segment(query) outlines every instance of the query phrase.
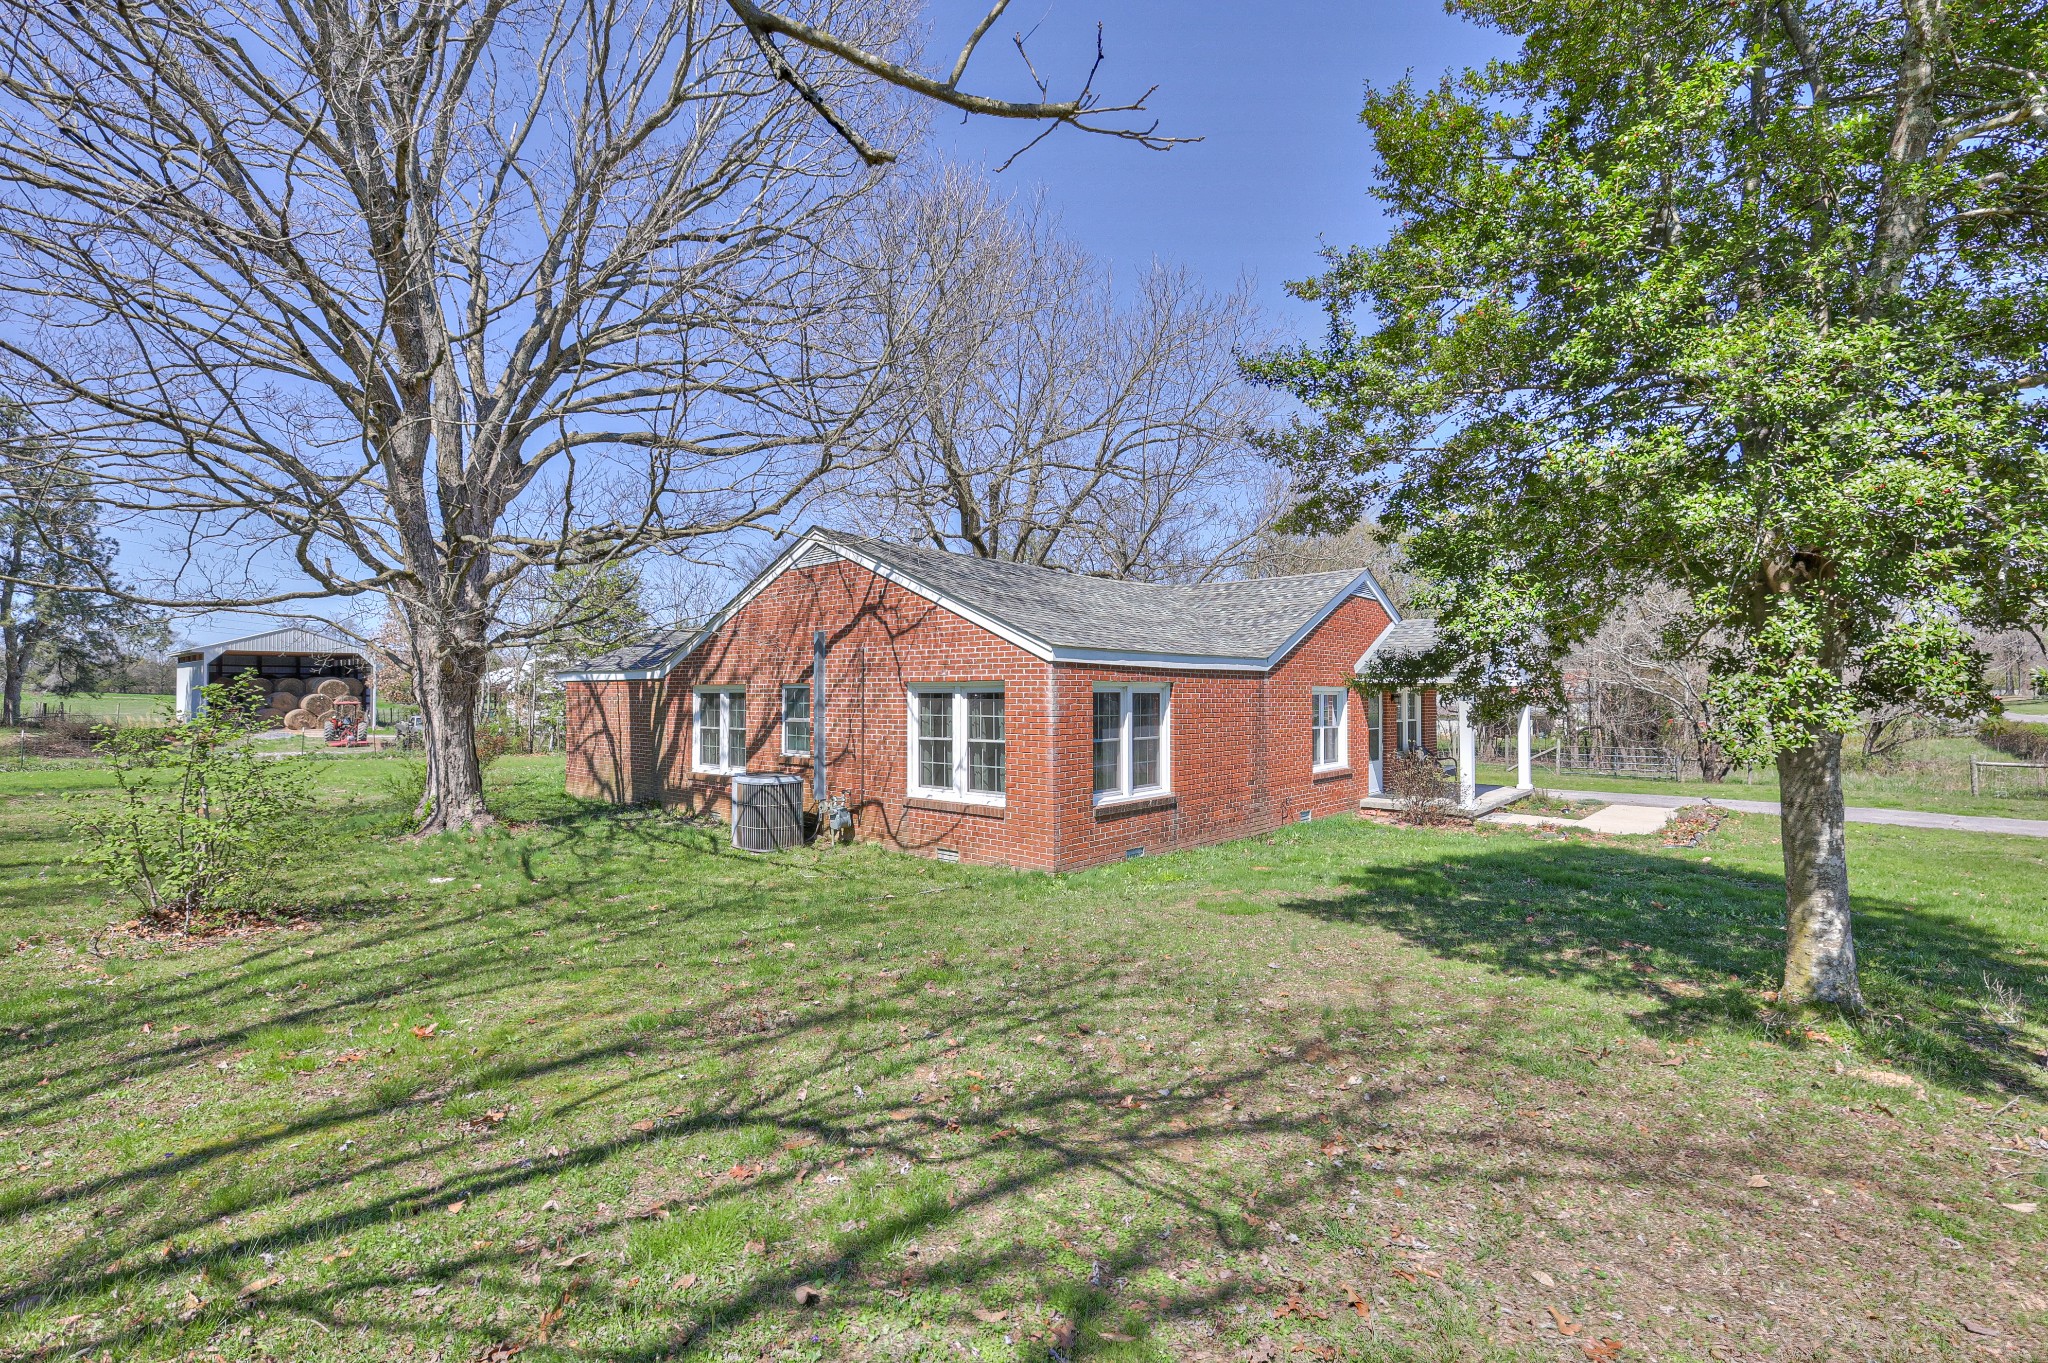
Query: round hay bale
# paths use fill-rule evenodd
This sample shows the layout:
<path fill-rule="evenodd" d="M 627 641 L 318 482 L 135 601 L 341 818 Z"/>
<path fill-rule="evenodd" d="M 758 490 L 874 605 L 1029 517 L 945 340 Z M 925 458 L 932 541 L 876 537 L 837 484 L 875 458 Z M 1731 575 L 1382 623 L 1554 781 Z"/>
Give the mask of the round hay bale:
<path fill-rule="evenodd" d="M 290 732 L 303 732 L 318 727 L 321 721 L 302 708 L 292 710 L 283 717 L 283 727 Z"/>
<path fill-rule="evenodd" d="M 305 693 L 305 684 L 301 679 L 293 677 L 279 678 L 276 683 L 275 690 L 279 693 L 291 696 L 298 696 Z"/>
<path fill-rule="evenodd" d="M 276 693 L 270 697 L 264 708 L 269 712 L 280 716 L 298 707 L 298 703 L 301 698 L 282 693 Z"/>
<path fill-rule="evenodd" d="M 365 686 L 361 680 L 352 677 L 342 679 L 347 689 L 347 694 L 352 697 L 360 698 L 365 693 Z"/>
<path fill-rule="evenodd" d="M 335 701 L 332 696 L 320 693 L 315 693 L 304 697 L 300 708 L 316 719 L 323 719 L 334 710 Z"/>
<path fill-rule="evenodd" d="M 343 678 L 328 678 L 319 682 L 315 689 L 318 694 L 337 699 L 350 694 L 348 684 Z"/>

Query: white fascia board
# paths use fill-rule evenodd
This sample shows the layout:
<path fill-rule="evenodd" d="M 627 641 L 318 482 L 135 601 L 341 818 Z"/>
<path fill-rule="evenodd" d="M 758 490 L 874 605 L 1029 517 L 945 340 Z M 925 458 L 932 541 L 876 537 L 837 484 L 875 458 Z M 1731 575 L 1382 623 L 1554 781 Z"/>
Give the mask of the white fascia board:
<path fill-rule="evenodd" d="M 1050 662 L 1102 666 L 1120 666 L 1183 670 L 1263 671 L 1271 666 L 1272 659 L 1253 657 L 1238 658 L 1207 655 L 1137 652 L 1117 650 L 1062 647 L 1051 650 Z"/>
<path fill-rule="evenodd" d="M 1273 652 L 1263 665 L 1269 671 L 1297 647 L 1341 605 L 1361 593 L 1361 588 L 1368 589 L 1394 622 L 1401 618 L 1379 587 L 1369 570 L 1362 569 L 1346 587 L 1332 597 L 1280 647 Z"/>
<path fill-rule="evenodd" d="M 657 670 L 649 669 L 602 671 L 566 671 L 553 674 L 557 680 L 585 682 L 651 680 L 659 679 L 666 674 L 667 668 Z"/>
<path fill-rule="evenodd" d="M 1354 672 L 1361 672 L 1365 671 L 1370 660 L 1391 632 L 1391 628 L 1387 631 L 1383 631 L 1360 657 L 1354 668 Z M 1433 689 L 1436 685 L 1449 680 L 1448 676 L 1430 679 L 1429 687 Z"/>

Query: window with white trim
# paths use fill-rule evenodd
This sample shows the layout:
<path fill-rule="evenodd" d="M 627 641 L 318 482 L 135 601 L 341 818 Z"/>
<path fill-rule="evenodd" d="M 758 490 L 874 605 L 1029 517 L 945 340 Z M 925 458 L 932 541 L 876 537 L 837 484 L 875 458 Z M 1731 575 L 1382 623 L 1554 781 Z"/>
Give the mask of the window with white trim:
<path fill-rule="evenodd" d="M 987 803 L 1003 803 L 1006 792 L 1006 738 L 1004 692 L 997 686 L 979 686 L 911 689 L 909 707 L 910 749 L 909 757 L 910 791 L 914 795 Z"/>
<path fill-rule="evenodd" d="M 782 730 L 781 753 L 786 756 L 810 756 L 813 750 L 811 688 L 809 684 L 785 684 L 782 688 Z"/>
<path fill-rule="evenodd" d="M 1399 692 L 1397 749 L 1404 753 L 1424 749 L 1422 693 L 1418 690 L 1404 689 Z"/>
<path fill-rule="evenodd" d="M 1315 770 L 1327 770 L 1344 767 L 1348 762 L 1347 730 L 1348 692 L 1343 688 L 1314 688 L 1312 692 L 1312 765 Z"/>
<path fill-rule="evenodd" d="M 1099 802 L 1164 793 L 1170 789 L 1168 741 L 1169 688 L 1162 686 L 1102 686 L 1094 689 L 1092 746 L 1094 798 Z"/>
<path fill-rule="evenodd" d="M 700 688 L 694 691 L 695 717 L 695 771 L 714 773 L 740 772 L 746 770 L 747 746 L 744 687 L 727 688 Z"/>

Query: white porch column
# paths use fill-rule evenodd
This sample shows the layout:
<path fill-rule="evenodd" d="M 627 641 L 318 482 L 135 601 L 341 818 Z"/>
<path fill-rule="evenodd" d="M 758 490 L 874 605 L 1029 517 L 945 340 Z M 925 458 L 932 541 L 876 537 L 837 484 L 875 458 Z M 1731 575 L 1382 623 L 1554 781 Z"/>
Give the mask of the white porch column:
<path fill-rule="evenodd" d="M 1458 753 L 1457 758 L 1459 793 L 1458 798 L 1460 807 L 1470 809 L 1476 800 L 1476 774 L 1475 737 L 1470 720 L 1470 701 L 1461 698 L 1458 703 Z"/>
<path fill-rule="evenodd" d="M 1532 708 L 1525 705 L 1520 712 L 1517 734 L 1517 786 L 1523 788 L 1529 788 L 1533 786 L 1531 757 L 1532 735 Z"/>

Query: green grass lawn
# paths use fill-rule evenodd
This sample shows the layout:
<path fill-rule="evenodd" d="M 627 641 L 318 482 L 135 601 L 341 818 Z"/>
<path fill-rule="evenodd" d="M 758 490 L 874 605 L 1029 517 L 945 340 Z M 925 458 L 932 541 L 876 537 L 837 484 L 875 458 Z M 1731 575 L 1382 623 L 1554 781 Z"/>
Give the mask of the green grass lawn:
<path fill-rule="evenodd" d="M 272 880 L 284 923 L 194 942 L 146 938 L 64 865 L 73 808 L 106 781 L 89 767 L 0 774 L 0 1213 L 0 1359 L 757 1359 L 2023 1359 L 2048 1349 L 2048 844 L 1852 826 L 1868 1021 L 1793 1024 L 1770 1011 L 1782 899 L 1773 821 L 1732 818 L 1701 849 L 1539 830 L 1413 831 L 1345 818 L 1062 878 L 943 865 L 865 847 L 746 857 L 710 830 L 656 813 L 598 810 L 562 796 L 560 760 L 506 759 L 490 775 L 504 827 L 480 836 L 397 842 L 392 765 L 331 761 L 303 863 Z"/>
<path fill-rule="evenodd" d="M 2048 819 L 2048 783 L 2038 783 L 2033 772 L 2004 773 L 2011 787 L 2003 794 L 1970 794 L 1970 758 L 2009 762 L 2015 759 L 1967 737 L 1915 740 L 1896 762 L 1866 765 L 1857 754 L 1845 761 L 1844 790 L 1849 805 L 1922 810 L 1945 813 Z M 1723 783 L 1635 778 L 1568 770 L 1558 774 L 1540 760 L 1533 767 L 1534 782 L 1542 788 L 1696 795 L 1729 799 L 1777 800 L 1778 788 L 1774 769 L 1738 771 Z M 1515 776 L 1512 765 L 1480 764 L 1477 778 L 1483 783 L 1511 783 Z"/>
<path fill-rule="evenodd" d="M 175 697 L 167 694 L 119 693 L 62 696 L 32 692 L 24 694 L 23 707 L 25 714 L 32 715 L 45 705 L 54 713 L 61 707 L 66 714 L 96 717 L 116 717 L 140 720 L 158 718 L 173 704 Z"/>

